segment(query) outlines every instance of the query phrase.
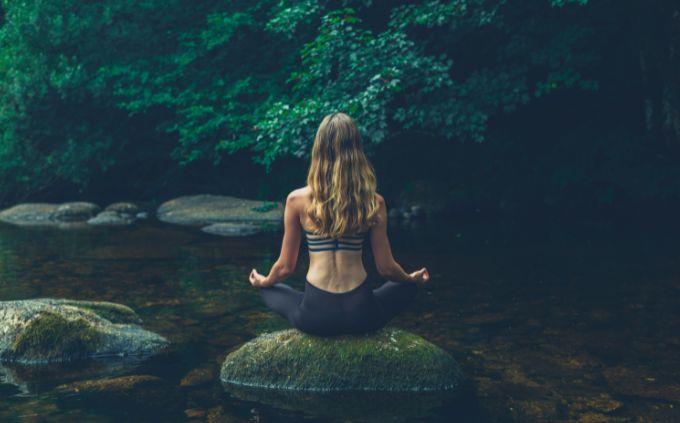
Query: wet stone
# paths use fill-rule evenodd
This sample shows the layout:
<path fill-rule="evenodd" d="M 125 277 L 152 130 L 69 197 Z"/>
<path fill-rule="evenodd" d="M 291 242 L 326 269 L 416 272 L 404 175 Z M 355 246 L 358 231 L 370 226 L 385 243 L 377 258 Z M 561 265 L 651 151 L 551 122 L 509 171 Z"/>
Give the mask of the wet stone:
<path fill-rule="evenodd" d="M 185 416 L 190 419 L 201 419 L 205 417 L 206 415 L 206 411 L 201 409 L 186 409 L 184 412 Z"/>
<path fill-rule="evenodd" d="M 180 386 L 185 387 L 192 387 L 204 385 L 213 382 L 215 378 L 215 374 L 211 369 L 205 368 L 198 368 L 189 372 L 180 382 Z"/>
<path fill-rule="evenodd" d="M 136 204 L 129 202 L 117 202 L 109 205 L 103 210 L 122 214 L 135 215 L 140 212 L 139 208 Z"/>
<path fill-rule="evenodd" d="M 55 211 L 51 214 L 50 219 L 57 221 L 64 221 L 68 222 L 73 221 L 84 221 L 95 215 L 100 209 L 99 205 L 87 202 L 71 202 L 69 203 L 64 203 L 58 206 Z"/>
<path fill-rule="evenodd" d="M 231 385 L 303 391 L 340 391 L 361 390 L 384 391 L 437 391 L 456 390 L 461 384 L 463 376 L 458 364 L 448 353 L 417 335 L 394 328 L 386 328 L 374 334 L 325 338 L 313 337 L 291 329 L 261 335 L 228 355 L 222 366 L 221 379 L 224 384 Z"/>
<path fill-rule="evenodd" d="M 37 363 L 62 362 L 91 357 L 132 355 L 137 356 L 149 355 L 161 351 L 169 344 L 164 337 L 144 329 L 137 324 L 141 321 L 134 311 L 124 305 L 106 302 L 43 298 L 39 299 L 0 302 L 0 361 L 33 364 Z"/>
<path fill-rule="evenodd" d="M 113 211 L 104 211 L 87 220 L 87 223 L 91 225 L 114 226 L 122 226 L 131 225 L 136 220 L 130 216 L 132 215 L 123 214 Z"/>
<path fill-rule="evenodd" d="M 83 223 L 95 215 L 100 209 L 98 205 L 87 202 L 71 202 L 62 204 L 40 203 L 22 203 L 6 209 L 0 212 L 0 221 L 17 225 L 38 225 L 55 226 L 63 228 L 68 228 L 70 223 L 74 227 L 81 227 L 72 224 Z"/>
<path fill-rule="evenodd" d="M 177 394 L 165 380 L 158 377 L 149 375 L 131 375 L 127 376 L 80 381 L 58 386 L 55 391 L 59 395 L 75 396 L 85 400 L 100 403 L 112 403 L 141 405 L 147 407 L 172 407 L 176 406 Z"/>
<path fill-rule="evenodd" d="M 260 223 L 273 222 L 280 222 L 283 217 L 283 207 L 281 203 L 243 199 L 235 197 L 216 195 L 196 195 L 180 197 L 163 203 L 157 210 L 157 218 L 164 222 L 183 225 L 201 226 L 227 222 L 256 222 Z"/>
<path fill-rule="evenodd" d="M 263 231 L 262 226 L 254 224 L 244 223 L 216 223 L 202 228 L 203 232 L 215 235 L 226 236 L 248 236 L 257 234 Z"/>

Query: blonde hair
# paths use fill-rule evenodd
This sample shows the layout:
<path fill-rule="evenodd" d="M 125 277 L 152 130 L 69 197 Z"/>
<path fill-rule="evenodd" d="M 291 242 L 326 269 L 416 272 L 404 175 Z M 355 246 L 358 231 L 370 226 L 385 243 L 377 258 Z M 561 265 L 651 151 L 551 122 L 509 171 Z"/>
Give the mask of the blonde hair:
<path fill-rule="evenodd" d="M 364 231 L 374 224 L 377 218 L 378 206 L 375 194 L 377 182 L 374 170 L 364 153 L 359 132 L 353 119 L 344 113 L 335 113 L 325 116 L 317 131 L 312 149 L 311 162 L 307 178 L 307 183 L 311 189 L 312 201 L 307 210 L 308 215 L 320 234 L 336 238 L 345 235 Z"/>

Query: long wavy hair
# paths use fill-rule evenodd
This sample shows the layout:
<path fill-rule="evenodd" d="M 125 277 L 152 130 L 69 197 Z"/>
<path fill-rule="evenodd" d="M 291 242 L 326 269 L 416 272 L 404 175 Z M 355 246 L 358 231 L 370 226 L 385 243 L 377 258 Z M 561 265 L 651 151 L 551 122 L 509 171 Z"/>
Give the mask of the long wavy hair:
<path fill-rule="evenodd" d="M 362 232 L 374 225 L 377 219 L 378 205 L 375 196 L 377 183 L 374 169 L 364 153 L 358 128 L 351 117 L 343 113 L 334 113 L 324 117 L 317 131 L 312 149 L 311 162 L 306 181 L 312 191 L 312 200 L 307 213 L 319 234 L 326 236 L 335 237 Z"/>

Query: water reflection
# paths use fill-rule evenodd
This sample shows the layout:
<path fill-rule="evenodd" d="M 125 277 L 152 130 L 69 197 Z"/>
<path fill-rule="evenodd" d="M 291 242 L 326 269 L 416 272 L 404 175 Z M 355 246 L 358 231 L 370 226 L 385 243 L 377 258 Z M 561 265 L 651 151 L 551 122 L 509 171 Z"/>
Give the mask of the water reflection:
<path fill-rule="evenodd" d="M 414 228 L 391 227 L 390 235 L 396 255 L 405 267 L 428 266 L 434 281 L 421 292 L 413 307 L 393 324 L 415 332 L 452 353 L 470 377 L 474 399 L 419 399 L 409 408 L 421 419 L 447 421 L 526 420 L 612 420 L 680 421 L 680 336 L 677 300 L 680 289 L 677 230 L 648 227 L 638 229 L 604 224 L 569 224 L 488 222 L 434 222 Z M 288 327 L 284 320 L 268 311 L 245 279 L 251 267 L 266 269 L 279 253 L 279 236 L 269 235 L 229 239 L 207 235 L 195 230 L 150 222 L 127 228 L 62 229 L 0 226 L 0 300 L 49 297 L 115 301 L 131 306 L 143 317 L 145 326 L 171 339 L 173 347 L 167 354 L 139 363 L 84 363 L 47 369 L 0 368 L 0 420 L 25 416 L 67 421 L 77 419 L 109 421 L 119 419 L 122 413 L 162 414 L 169 419 L 268 419 L 285 420 L 371 417 L 392 421 L 409 415 L 401 406 L 409 403 L 403 399 L 332 396 L 329 403 L 320 398 L 295 399 L 225 391 L 218 381 L 219 364 L 227 352 L 262 332 Z M 162 378 L 178 393 L 176 410 L 102 405 L 95 410 L 80 401 L 66 401 L 55 393 L 55 387 L 78 380 L 125 375 L 152 375 Z M 209 382 L 182 384 L 198 368 L 213 374 Z M 290 283 L 301 289 L 306 259 L 303 251 L 301 265 Z M 370 404 L 372 411 L 362 409 L 363 404 Z M 378 282 L 374 271 L 368 276 Z"/>

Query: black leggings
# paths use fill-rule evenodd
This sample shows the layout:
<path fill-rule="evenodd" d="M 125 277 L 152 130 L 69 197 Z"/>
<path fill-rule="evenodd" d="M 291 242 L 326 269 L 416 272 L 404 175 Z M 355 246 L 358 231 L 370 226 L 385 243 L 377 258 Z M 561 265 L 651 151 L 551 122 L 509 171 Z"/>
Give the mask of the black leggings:
<path fill-rule="evenodd" d="M 398 282 L 388 281 L 376 289 L 371 289 L 366 279 L 361 285 L 347 292 L 334 293 L 320 289 L 306 281 L 304 292 L 300 292 L 285 284 L 280 283 L 258 290 L 267 306 L 284 317 L 297 329 L 316 336 L 331 336 L 343 334 L 356 334 L 370 332 L 380 329 L 390 320 L 407 306 L 417 294 L 418 288 L 416 284 L 411 282 Z"/>

